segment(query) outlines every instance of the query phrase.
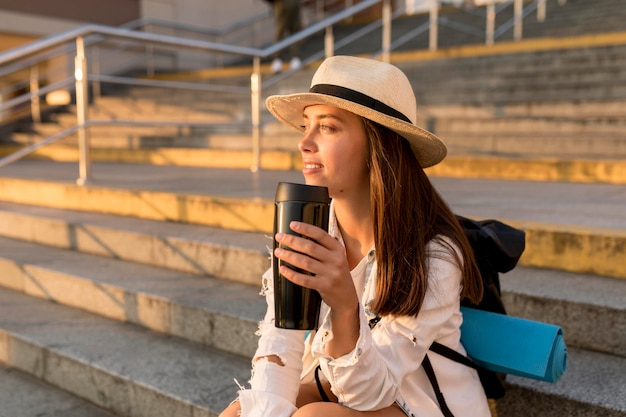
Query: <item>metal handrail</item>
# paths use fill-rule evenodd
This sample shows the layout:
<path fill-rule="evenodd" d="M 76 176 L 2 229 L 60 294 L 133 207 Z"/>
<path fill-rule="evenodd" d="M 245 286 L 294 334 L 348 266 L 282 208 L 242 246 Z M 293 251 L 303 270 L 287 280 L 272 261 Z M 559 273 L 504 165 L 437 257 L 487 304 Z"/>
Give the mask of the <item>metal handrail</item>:
<path fill-rule="evenodd" d="M 220 85 L 201 84 L 181 81 L 156 80 L 150 79 L 141 79 L 125 77 L 110 76 L 94 74 L 89 77 L 91 80 L 119 84 L 152 87 L 159 87 L 179 89 L 188 89 L 200 91 L 223 92 L 238 94 L 246 94 L 249 92 L 249 88 L 243 87 Z"/>
<path fill-rule="evenodd" d="M 514 29 L 514 39 L 519 40 L 522 36 L 521 30 L 522 30 L 520 22 L 526 17 L 540 8 L 537 2 L 530 3 L 526 7 L 522 7 L 522 3 L 518 2 L 514 4 L 518 9 L 514 16 L 506 22 L 501 25 L 498 29 L 494 30 L 494 39 L 497 39 L 507 31 L 512 28 Z M 521 11 L 518 10 L 521 8 Z"/>
<path fill-rule="evenodd" d="M 141 19 L 123 28 L 114 28 L 100 25 L 88 24 L 0 54 L 0 65 L 12 65 L 20 59 L 26 59 L 47 50 L 74 42 L 76 52 L 74 77 L 35 90 L 39 96 L 74 81 L 76 94 L 77 124 L 73 127 L 25 148 L 0 160 L 0 167 L 14 161 L 39 148 L 55 142 L 71 134 L 78 133 L 79 141 L 79 177 L 76 183 L 85 184 L 90 180 L 90 160 L 87 127 L 108 123 L 104 121 L 91 121 L 87 119 L 88 79 L 113 83 L 202 90 L 223 91 L 245 94 L 250 93 L 252 109 L 251 116 L 253 159 L 251 170 L 258 171 L 260 162 L 261 94 L 261 61 L 296 43 L 301 42 L 321 31 L 325 31 L 324 53 L 309 58 L 305 64 L 325 56 L 333 56 L 335 49 L 355 40 L 376 29 L 382 27 L 383 34 L 380 55 L 383 61 L 389 62 L 392 48 L 407 41 L 410 36 L 418 36 L 427 31 L 426 25 L 422 25 L 391 44 L 391 21 L 404 11 L 399 8 L 392 14 L 390 0 L 365 0 L 309 26 L 298 33 L 265 48 L 246 47 L 215 42 L 183 38 L 175 36 L 136 31 L 131 28 L 147 22 L 157 22 L 152 19 Z M 201 86 L 192 83 L 132 78 L 88 73 L 86 45 L 110 38 L 137 42 L 147 45 L 163 45 L 202 51 L 232 54 L 252 59 L 252 72 L 250 78 L 250 88 L 205 85 Z M 332 28 L 338 23 L 346 20 L 358 13 L 381 3 L 383 7 L 382 19 L 366 26 L 359 31 L 335 43 Z M 431 9 L 429 26 L 432 49 L 436 49 L 437 23 L 439 0 L 434 0 L 437 6 Z M 158 122 L 118 121 L 113 124 L 148 124 L 193 125 L 185 122 Z M 8 106 L 27 102 L 27 98 L 0 103 L 0 111 Z M 264 82 L 269 85 L 289 75 L 289 70 Z M 536 0 L 538 15 L 545 14 L 545 0 Z M 513 24 L 518 24 L 521 20 L 517 14 Z M 523 0 L 509 0 L 517 5 Z M 488 9 L 487 19 L 493 18 Z M 495 0 L 491 0 L 491 6 L 495 6 Z M 27 96 L 32 100 L 34 92 Z M 566 0 L 558 0 L 561 5 Z M 487 44 L 490 39 L 487 32 Z M 529 13 L 526 9 L 524 16 Z"/>
<path fill-rule="evenodd" d="M 79 184 L 86 184 L 90 179 L 90 163 L 88 138 L 86 129 L 89 125 L 87 118 L 88 88 L 87 83 L 88 77 L 85 39 L 91 36 L 117 38 L 151 44 L 155 44 L 239 55 L 253 59 L 253 69 L 251 78 L 252 123 L 254 160 L 251 168 L 254 172 L 259 169 L 260 153 L 260 111 L 261 83 L 260 64 L 261 60 L 336 24 L 353 15 L 380 3 L 385 4 L 390 9 L 390 0 L 366 0 L 308 27 L 299 33 L 266 48 L 261 49 L 183 38 L 167 35 L 148 33 L 93 24 L 88 24 L 0 54 L 0 66 L 70 42 L 76 41 L 75 76 L 76 102 L 78 123 L 76 129 L 69 129 L 44 141 L 46 145 L 55 142 L 68 135 L 77 132 L 79 136 Z M 25 155 L 28 149 L 32 152 L 40 147 L 38 143 L 22 150 L 21 155 Z M 14 160 L 10 155 L 0 160 L 0 167 Z M 115 82 L 123 82 L 122 77 L 117 77 Z M 327 51 L 327 56 L 332 55 L 332 51 Z M 105 79 L 99 75 L 94 79 Z M 143 80 L 137 83 L 147 82 Z"/>
<path fill-rule="evenodd" d="M 210 36 L 222 37 L 239 30 L 251 26 L 260 21 L 272 16 L 269 8 L 267 11 L 248 18 L 243 19 L 223 28 L 210 28 L 178 22 L 174 22 L 167 20 L 150 17 L 142 17 L 127 23 L 120 26 L 122 28 L 133 30 L 148 26 L 155 26 L 186 31 L 194 32 Z"/>
<path fill-rule="evenodd" d="M 67 78 L 62 80 L 52 83 L 38 89 L 38 93 L 41 95 L 44 95 L 50 92 L 54 91 L 70 86 L 73 82 L 73 78 Z M 24 95 L 13 98 L 2 103 L 2 108 L 10 108 L 31 101 L 31 95 L 25 94 Z"/>

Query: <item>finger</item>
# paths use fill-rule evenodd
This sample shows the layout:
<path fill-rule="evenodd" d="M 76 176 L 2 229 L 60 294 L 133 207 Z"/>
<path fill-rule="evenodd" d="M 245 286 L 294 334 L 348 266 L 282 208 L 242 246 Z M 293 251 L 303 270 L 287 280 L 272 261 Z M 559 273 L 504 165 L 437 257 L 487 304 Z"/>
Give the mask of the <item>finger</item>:
<path fill-rule="evenodd" d="M 316 274 L 322 270 L 323 266 L 318 260 L 306 254 L 301 253 L 291 248 L 280 247 L 275 249 L 274 254 L 280 260 L 287 263 L 291 266 L 309 273 Z"/>
<path fill-rule="evenodd" d="M 295 232 L 301 235 L 313 240 L 317 242 L 321 245 L 327 248 L 331 248 L 338 242 L 333 237 L 328 234 L 328 232 L 317 226 L 301 222 L 295 221 L 290 222 L 290 228 Z"/>
<path fill-rule="evenodd" d="M 315 276 L 296 271 L 293 269 L 285 265 L 282 265 L 279 270 L 280 275 L 287 279 L 295 284 L 311 289 L 318 290 L 320 280 Z"/>
<path fill-rule="evenodd" d="M 279 233 L 274 237 L 282 248 L 302 253 L 318 260 L 322 259 L 329 251 L 315 241 L 311 239 L 289 234 Z"/>
<path fill-rule="evenodd" d="M 329 299 L 328 298 L 336 290 L 333 290 L 333 282 L 323 275 L 313 274 L 307 273 L 301 270 L 296 270 L 287 265 L 281 265 L 278 272 L 285 278 L 295 284 L 318 291 L 324 300 L 328 303 Z"/>

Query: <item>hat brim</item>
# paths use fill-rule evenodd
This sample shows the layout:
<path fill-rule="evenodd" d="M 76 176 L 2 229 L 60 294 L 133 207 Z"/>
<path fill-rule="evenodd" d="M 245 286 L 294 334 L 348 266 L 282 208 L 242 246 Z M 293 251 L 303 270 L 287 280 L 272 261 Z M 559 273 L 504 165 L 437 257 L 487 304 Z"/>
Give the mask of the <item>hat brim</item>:
<path fill-rule="evenodd" d="M 415 125 L 377 111 L 370 108 L 345 99 L 324 94 L 314 93 L 297 93 L 297 94 L 269 96 L 266 100 L 266 107 L 278 120 L 302 132 L 303 110 L 308 106 L 321 104 L 330 105 L 354 113 L 384 126 L 397 133 L 408 141 L 416 157 L 422 168 L 430 167 L 442 161 L 446 157 L 447 149 L 443 141 L 430 132 Z"/>

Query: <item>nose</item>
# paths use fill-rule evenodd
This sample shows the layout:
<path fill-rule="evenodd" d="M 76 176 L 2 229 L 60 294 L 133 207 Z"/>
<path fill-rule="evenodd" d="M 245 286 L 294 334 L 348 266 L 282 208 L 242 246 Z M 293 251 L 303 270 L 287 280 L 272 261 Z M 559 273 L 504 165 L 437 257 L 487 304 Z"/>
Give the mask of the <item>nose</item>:
<path fill-rule="evenodd" d="M 314 140 L 315 132 L 313 129 L 309 129 L 298 143 L 298 150 L 302 153 L 310 153 L 315 151 L 316 145 Z"/>

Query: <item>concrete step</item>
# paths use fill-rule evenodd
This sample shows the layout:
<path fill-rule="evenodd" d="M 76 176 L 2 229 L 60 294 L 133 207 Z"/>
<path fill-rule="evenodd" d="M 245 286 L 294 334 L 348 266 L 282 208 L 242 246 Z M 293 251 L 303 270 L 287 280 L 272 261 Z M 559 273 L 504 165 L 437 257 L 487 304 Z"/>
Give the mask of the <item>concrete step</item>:
<path fill-rule="evenodd" d="M 530 155 L 527 150 L 521 155 L 501 153 L 497 156 L 484 153 L 484 149 L 471 149 L 471 145 L 464 143 L 449 148 L 448 156 L 442 163 L 427 169 L 429 175 L 435 177 L 470 178 L 483 178 L 499 180 L 550 181 L 594 183 L 626 184 L 626 160 L 614 153 L 595 158 L 586 157 L 581 158 L 576 155 L 563 155 L 569 149 L 565 145 L 552 155 L 546 153 Z M 249 169 L 254 162 L 253 152 L 245 149 L 218 149 L 163 147 L 158 148 L 141 148 L 136 149 L 118 148 L 92 148 L 90 154 L 93 162 L 143 164 L 214 168 Z M 260 155 L 260 167 L 265 170 L 301 170 L 301 157 L 298 151 L 286 150 L 289 146 L 293 147 L 297 137 L 275 136 L 261 142 L 263 151 Z M 78 147 L 60 144 L 44 147 L 29 155 L 29 159 L 76 163 L 79 158 Z M 0 145 L 0 156 L 8 155 L 21 149 L 16 145 Z M 495 145 L 507 144 L 493 140 L 489 145 L 496 150 L 501 149 Z M 272 145 L 283 149 L 271 149 Z M 241 139 L 242 148 L 245 142 Z"/>
<path fill-rule="evenodd" d="M 399 64 L 410 74 L 427 68 L 440 70 L 437 72 L 423 72 L 424 81 L 441 80 L 448 78 L 452 88 L 461 88 L 471 86 L 473 80 L 479 79 L 483 81 L 482 85 L 476 87 L 504 88 L 507 84 L 514 85 L 526 84 L 530 86 L 552 80 L 555 87 L 598 81 L 609 81 L 605 75 L 612 74 L 618 78 L 624 75 L 622 68 L 625 58 L 624 53 L 623 34 L 607 34 L 602 37 L 587 37 L 583 36 L 554 40 L 551 44 L 545 39 L 546 45 L 552 45 L 549 49 L 539 48 L 539 41 L 532 40 L 516 44 L 518 48 L 525 45 L 526 49 L 518 49 L 511 44 L 503 44 L 511 47 L 507 54 L 500 49 L 479 48 L 474 46 L 476 54 L 461 56 L 453 56 L 447 59 L 416 60 Z M 422 88 L 433 88 L 423 84 Z M 492 76 L 485 78 L 485 72 Z"/>
<path fill-rule="evenodd" d="M 569 346 L 581 348 L 585 350 L 605 353 L 615 356 L 626 358 L 626 340 L 623 336 L 626 332 L 626 281 L 589 274 L 568 272 L 551 269 L 518 266 L 514 270 L 500 275 L 503 297 L 508 314 L 533 320 L 552 323 L 562 327 Z"/>
<path fill-rule="evenodd" d="M 135 322 L 153 329 L 213 345 L 215 337 L 200 329 L 202 321 L 217 322 L 225 315 L 233 314 L 232 307 L 209 304 L 196 305 L 198 297 L 188 300 L 178 290 L 167 285 L 166 281 L 171 280 L 200 294 L 227 286 L 226 282 L 235 282 L 253 286 L 254 291 L 245 290 L 253 301 L 258 294 L 261 274 L 269 267 L 267 248 L 271 243 L 268 237 L 243 232 L 219 231 L 204 227 L 191 228 L 184 224 L 169 224 L 164 227 L 158 222 L 2 203 L 0 214 L 1 233 L 0 244 L 0 265 L 5 272 L 0 281 L 5 287 L 91 311 L 108 317 Z M 626 280 L 521 266 L 501 278 L 510 314 L 551 322 L 562 326 L 568 336 L 567 342 L 575 346 L 626 357 L 626 340 L 618 336 L 626 327 L 626 305 L 622 299 L 626 289 Z M 240 339 L 241 326 L 231 324 L 227 327 L 238 334 L 228 337 L 222 334 L 218 342 L 225 343 L 235 340 L 234 346 L 221 345 L 224 349 L 242 354 L 252 354 L 249 350 L 241 350 L 246 343 Z M 246 317 L 251 336 L 262 309 L 258 302 L 250 301 L 252 312 L 238 311 Z M 601 323 L 612 323 L 603 327 L 593 317 L 602 317 Z M 186 334 L 185 329 L 193 329 L 193 333 Z M 218 265 L 209 269 L 203 265 Z M 581 321 L 582 315 L 591 319 Z M 220 327 L 211 325 L 210 330 Z"/>
<path fill-rule="evenodd" d="M 73 210 L 0 202 L 0 236 L 63 249 L 159 267 L 190 274 L 211 276 L 221 279 L 258 286 L 260 276 L 269 266 L 269 248 L 272 244 L 270 236 L 260 233 L 244 232 L 195 224 L 167 222 Z"/>
<path fill-rule="evenodd" d="M 252 149 L 252 136 L 250 132 L 250 126 L 233 124 L 214 126 L 193 126 L 166 124 L 154 126 L 123 124 L 114 124 L 107 126 L 91 126 L 88 130 L 90 148 L 97 149 L 137 149 L 146 148 L 151 149 L 164 147 L 217 149 L 248 150 Z M 11 142 L 22 145 L 30 145 L 61 132 L 62 128 L 55 124 L 39 124 L 35 132 L 13 133 Z M 63 140 L 58 142 L 59 146 L 76 148 L 78 143 L 78 133 L 67 135 Z M 264 148 L 271 149 L 279 148 L 284 149 L 288 143 L 293 143 L 293 136 Z"/>
<path fill-rule="evenodd" d="M 504 45 L 499 48 L 500 53 L 482 54 L 478 51 L 473 56 L 459 51 L 457 56 L 449 56 L 445 59 L 419 59 L 408 55 L 406 61 L 399 58 L 396 64 L 405 71 L 412 83 L 419 104 L 428 105 L 452 103 L 461 104 L 519 103 L 534 102 L 602 100 L 623 100 L 626 93 L 623 82 L 616 81 L 625 79 L 624 64 L 626 46 L 620 45 L 565 47 L 561 49 L 557 46 L 548 50 L 537 49 L 515 53 L 516 43 L 510 43 L 508 53 Z"/>
<path fill-rule="evenodd" d="M 626 364 L 626 359 L 594 352 L 568 348 L 568 367 L 563 377 L 558 383 L 554 384 L 507 375 L 508 388 L 505 397 L 497 402 L 498 415 L 511 416 L 554 416 L 622 417 L 626 415 L 626 381 L 624 377 L 624 368 Z"/>
<path fill-rule="evenodd" d="M 512 131 L 501 134 L 466 133 L 454 131 L 443 132 L 439 129 L 433 129 L 445 141 L 449 154 L 469 158 L 492 157 L 508 158 L 513 162 L 531 158 L 536 161 L 549 158 L 558 158 L 564 163 L 573 160 L 623 159 L 624 136 L 591 134 L 582 137 L 571 134 L 550 134 L 545 132 L 535 135 L 531 133 L 525 134 Z M 232 159 L 236 154 L 249 167 L 252 156 L 253 139 L 250 133 L 217 133 L 210 130 L 203 133 L 196 129 L 190 134 L 179 135 L 171 128 L 172 136 L 162 136 L 167 129 L 154 130 L 160 135 L 136 135 L 133 128 L 110 127 L 106 128 L 91 128 L 90 133 L 90 147 L 94 160 L 117 162 L 138 162 L 167 163 L 166 153 L 171 155 L 197 152 L 204 155 L 231 155 L 231 168 L 243 167 Z M 288 160 L 290 169 L 298 164 L 297 144 L 301 136 L 293 130 L 280 127 L 270 129 L 266 127 L 260 142 L 261 158 L 270 162 L 278 153 Z M 26 157 L 60 160 L 77 160 L 78 137 L 75 133 L 57 144 L 42 148 Z M 36 143 L 45 137 L 37 133 L 13 134 L 12 144 L 0 144 L 0 154 L 8 154 L 16 151 L 24 146 Z M 204 160 L 193 158 L 182 164 L 227 167 L 224 163 L 216 162 L 211 158 Z M 282 165 L 265 165 L 270 169 L 280 169 Z"/>
<path fill-rule="evenodd" d="M 0 302 L 0 317 L 8 317 L 2 309 L 7 308 L 18 317 L 7 321 L 0 319 L 0 331 L 13 350 L 43 357 L 52 365 L 42 370 L 33 365 L 34 359 L 26 354 L 11 356 L 4 362 L 122 415 L 138 416 L 137 405 L 157 395 L 161 407 L 181 412 L 180 407 L 219 409 L 225 405 L 223 391 L 233 390 L 229 371 L 242 383 L 247 377 L 245 360 L 222 354 L 223 350 L 249 357 L 255 349 L 253 333 L 264 306 L 257 288 L 237 283 L 217 283 L 210 277 L 167 272 L 161 269 L 8 239 L 0 238 L 4 275 L 2 285 L 32 296 L 53 301 L 52 305 L 0 289 Z M 522 414 L 520 405 L 531 398 L 532 412 L 550 416 L 555 403 L 563 405 L 575 415 L 626 415 L 626 408 L 620 392 L 623 387 L 626 348 L 620 336 L 626 326 L 623 299 L 626 281 L 520 267 L 503 276 L 502 286 L 509 314 L 557 324 L 563 327 L 569 350 L 568 370 L 562 380 L 554 385 L 508 376 L 510 394 L 498 406 L 510 416 L 529 415 L 528 402 Z M 610 376 L 616 383 L 604 388 L 592 382 Z M 209 383 L 214 395 L 194 398 Z M 63 309 L 63 304 L 108 318 L 102 319 L 87 313 Z M 177 338 L 189 339 L 208 347 L 202 350 Z M 121 322 L 129 322 L 159 333 L 146 332 Z M 599 347 L 603 353 L 587 351 L 576 346 L 587 348 Z M 85 375 L 97 382 L 84 387 Z M 602 318 L 581 323 L 581 317 Z M 215 362 L 220 364 L 220 371 L 212 370 Z M 208 380 L 218 371 L 220 379 Z M 28 309 L 29 314 L 20 314 L 21 308 Z M 136 392 L 129 400 L 126 391 Z M 144 367 L 134 366 L 139 360 Z"/>
<path fill-rule="evenodd" d="M 51 385 L 46 383 L 35 377 L 17 369 L 0 363 L 0 378 L 2 385 L 0 392 L 0 401 L 2 408 L 0 414 L 4 417 L 56 416 L 73 417 L 120 417 L 89 402 Z"/>
<path fill-rule="evenodd" d="M 249 362 L 245 359 L 147 331 L 132 325 L 112 321 L 6 290 L 0 289 L 0 324 L 3 348 L 10 346 L 15 353 L 7 363 L 12 367 L 23 371 L 110 410 L 121 416 L 213 416 L 235 396 L 236 388 L 232 379 L 234 375 L 240 383 L 249 378 Z M 551 416 L 573 415 L 623 417 L 626 413 L 624 394 L 626 362 L 623 358 L 571 348 L 568 352 L 569 360 L 568 370 L 558 383 L 550 384 L 508 376 L 508 393 L 498 404 L 499 412 L 512 417 L 532 415 Z M 7 321 L 6 313 L 19 314 Z M 43 361 L 47 366 L 39 366 Z"/>
<path fill-rule="evenodd" d="M 0 237 L 0 264 L 4 272 L 0 282 L 2 287 L 92 313 L 111 319 L 134 324 L 158 332 L 174 336 L 209 347 L 219 349 L 250 358 L 256 347 L 256 335 L 257 323 L 263 316 L 265 304 L 259 295 L 261 271 L 256 278 L 256 286 L 171 270 L 165 268 L 45 246 Z M 212 260 L 223 261 L 217 255 Z"/>
<path fill-rule="evenodd" d="M 237 230 L 270 234 L 273 220 L 273 197 L 278 181 L 302 182 L 301 173 L 294 171 L 262 171 L 257 173 L 241 170 L 118 164 L 98 164 L 99 168 L 94 165 L 95 184 L 84 187 L 74 185 L 76 165 L 39 161 L 23 161 L 3 168 L 4 177 L 0 179 L 1 199 L 8 202 L 136 217 L 151 220 L 181 222 Z M 470 217 L 507 219 L 510 223 L 527 231 L 528 246 L 522 261 L 525 265 L 545 267 L 617 277 L 626 277 L 626 265 L 614 260 L 624 255 L 626 228 L 623 187 L 606 184 L 554 183 L 437 178 L 432 180 L 456 212 Z"/>
<path fill-rule="evenodd" d="M 553 120 L 513 117 L 487 118 L 431 118 L 422 124 L 445 141 L 450 154 L 506 156 L 516 157 L 531 156 L 535 158 L 549 157 L 574 158 L 623 158 L 626 154 L 626 126 L 624 121 L 578 120 Z M 207 149 L 227 151 L 252 151 L 253 141 L 248 127 L 232 125 L 228 128 L 206 127 L 186 127 L 164 126 L 153 127 L 107 126 L 94 126 L 89 129 L 90 146 L 94 149 L 130 150 L 162 148 L 178 148 Z M 273 123 L 264 127 L 261 148 L 263 152 L 272 151 L 295 152 L 300 135 L 295 130 Z M 60 127 L 53 125 L 40 125 L 37 132 L 12 134 L 12 142 L 22 145 L 33 144 L 60 131 Z M 79 140 L 76 133 L 64 139 L 59 145 L 75 149 Z"/>
<path fill-rule="evenodd" d="M 271 240 L 266 234 L 241 232 L 197 225 L 163 222 L 93 213 L 8 203 L 2 202 L 0 206 L 0 235 L 8 238 L 122 260 L 134 262 L 199 275 L 208 275 L 222 279 L 258 286 L 259 277 L 268 267 L 268 249 L 271 245 Z M 573 285 L 574 289 L 584 288 L 586 282 L 596 282 L 601 279 L 588 274 L 560 274 L 542 269 L 519 269 L 503 276 L 503 282 L 508 282 L 512 285 L 523 283 L 524 287 L 514 287 L 517 292 L 523 292 L 525 287 L 534 282 L 533 287 L 540 288 L 548 283 L 555 283 L 542 291 L 551 291 L 549 298 L 553 300 L 559 299 Z M 601 296 L 596 292 L 586 290 L 571 294 L 572 299 L 590 298 L 585 300 L 585 304 L 606 303 L 612 294 L 619 297 L 611 303 L 613 308 L 624 308 L 623 301 L 619 299 L 624 283 L 613 283 L 614 279 L 607 278 L 605 286 L 618 285 Z M 515 310 L 525 316 L 535 311 L 540 311 L 541 306 L 533 306 L 525 311 L 519 308 Z M 586 330 L 576 332 L 584 336 L 594 338 L 593 332 Z M 557 313 L 551 312 L 541 318 L 556 317 Z M 546 262 L 543 266 L 547 268 L 556 268 Z M 596 350 L 601 350 L 596 344 L 590 344 Z M 545 303 L 552 308 L 556 303 Z M 508 304 L 514 305 L 515 300 L 511 299 Z M 622 347 L 622 352 L 626 357 L 626 350 Z M 528 257 L 532 251 L 531 246 L 528 250 Z M 608 344 L 621 343 L 614 340 Z"/>
<path fill-rule="evenodd" d="M 504 103 L 480 106 L 474 105 L 452 104 L 430 105 L 422 106 L 418 109 L 424 120 L 429 118 L 444 119 L 448 117 L 453 118 L 488 118 L 511 117 L 559 118 L 567 120 L 584 120 L 588 118 L 623 118 L 626 111 L 626 102 L 619 100 L 612 101 L 608 100 L 598 101 L 589 100 L 578 102 L 538 102 L 516 103 Z"/>
<path fill-rule="evenodd" d="M 453 131 L 445 132 L 446 127 L 440 129 L 434 129 L 440 137 L 444 138 L 450 152 L 457 154 L 496 156 L 515 158 L 522 156 L 528 158 L 544 158 L 549 157 L 563 159 L 577 159 L 581 158 L 602 159 L 623 158 L 626 154 L 626 132 L 622 133 L 617 132 L 605 133 L 598 132 L 593 128 L 582 128 L 580 132 L 548 132 L 539 130 L 534 132 L 514 131 L 513 126 L 517 125 L 526 128 L 538 123 L 511 123 L 511 130 L 504 132 L 473 132 L 463 133 L 457 125 Z M 564 128 L 574 128 L 580 123 L 568 124 Z M 506 125 L 511 121 L 502 119 L 502 124 Z M 478 121 L 474 121 L 470 124 L 478 127 Z M 486 126 L 491 125 L 487 121 Z"/>
<path fill-rule="evenodd" d="M 604 124 L 609 125 L 624 122 L 626 105 L 623 100 L 590 100 L 578 102 L 562 101 L 547 102 L 499 103 L 481 105 L 463 104 L 443 104 L 421 105 L 418 110 L 418 124 L 424 125 L 432 118 L 444 120 L 461 120 L 468 119 L 468 122 L 475 119 L 496 122 L 502 120 L 527 120 L 536 122 Z M 155 103 L 148 102 L 145 108 L 141 106 L 131 110 L 124 108 L 125 97 L 107 97 L 108 104 L 98 106 L 97 110 L 90 112 L 90 119 L 103 120 L 131 119 L 160 121 L 165 120 L 172 120 L 180 122 L 217 123 L 235 123 L 239 120 L 250 118 L 249 101 L 245 97 L 233 104 L 233 109 L 217 115 L 209 112 L 201 112 L 194 109 L 194 101 L 201 98 L 190 96 L 187 103 L 179 106 L 169 106 L 165 112 L 160 112 L 151 108 Z M 72 112 L 55 115 L 54 125 L 60 128 L 68 128 L 76 124 L 76 116 Z M 37 125 L 44 129 L 52 123 Z M 550 124 L 542 128 L 551 128 Z M 40 129 L 41 133 L 47 133 Z"/>
<path fill-rule="evenodd" d="M 103 118 L 110 114 L 116 116 L 121 113 L 127 118 L 137 115 L 144 117 L 160 113 L 165 114 L 172 113 L 176 115 L 183 112 L 188 120 L 207 118 L 212 116 L 216 118 L 221 117 L 225 120 L 233 119 L 231 114 L 235 113 L 240 102 L 249 101 L 249 97 L 243 96 L 234 96 L 221 93 L 198 91 L 171 91 L 160 89 L 149 90 L 145 89 L 126 89 L 124 94 L 97 97 L 90 107 L 89 118 Z M 221 97 L 221 101 L 214 100 L 215 97 Z"/>
<path fill-rule="evenodd" d="M 214 417 L 236 396 L 237 386 L 232 378 L 245 383 L 250 375 L 249 359 L 159 333 L 131 324 L 109 319 L 51 302 L 0 288 L 0 359 L 5 365 L 22 371 L 120 416 L 129 417 L 160 417 L 183 416 Z"/>
<path fill-rule="evenodd" d="M 608 158 L 612 155 L 626 155 L 626 120 L 621 114 L 614 117 L 609 116 L 565 118 L 557 117 L 514 116 L 492 117 L 461 117 L 431 118 L 428 123 L 429 130 L 443 138 L 452 153 L 504 155 L 529 155 L 537 156 L 558 155 L 562 158 L 586 156 L 590 158 Z"/>
<path fill-rule="evenodd" d="M 622 138 L 626 137 L 626 115 L 613 118 L 605 116 L 593 118 L 591 117 L 572 119 L 541 117 L 491 117 L 449 118 L 435 121 L 435 131 L 443 137 L 454 133 L 458 134 L 464 130 L 468 135 L 475 136 L 481 135 L 498 137 L 525 136 L 537 136 L 548 138 L 555 136 L 567 137 L 571 138 L 594 136 L 601 140 L 606 137 Z"/>

